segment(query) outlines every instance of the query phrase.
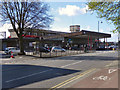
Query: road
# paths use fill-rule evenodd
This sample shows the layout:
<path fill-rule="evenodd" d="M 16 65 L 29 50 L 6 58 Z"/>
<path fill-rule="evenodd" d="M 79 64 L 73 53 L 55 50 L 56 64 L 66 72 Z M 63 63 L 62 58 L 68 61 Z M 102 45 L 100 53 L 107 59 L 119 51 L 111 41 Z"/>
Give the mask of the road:
<path fill-rule="evenodd" d="M 44 88 L 48 89 L 53 88 L 68 88 L 75 84 L 75 83 L 79 82 L 89 76 L 102 69 L 113 67 L 117 68 L 118 52 L 116 51 L 100 51 L 102 52 L 90 53 L 81 54 L 70 56 L 61 57 L 53 58 L 26 58 L 21 56 L 20 58 L 12 59 L 8 60 L 9 63 L 2 63 L 2 87 L 5 88 Z"/>

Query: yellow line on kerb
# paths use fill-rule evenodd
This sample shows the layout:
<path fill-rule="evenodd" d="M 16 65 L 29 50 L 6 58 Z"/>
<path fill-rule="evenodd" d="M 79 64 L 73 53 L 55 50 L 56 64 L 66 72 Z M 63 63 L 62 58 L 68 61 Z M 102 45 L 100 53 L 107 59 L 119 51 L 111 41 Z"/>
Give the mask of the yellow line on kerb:
<path fill-rule="evenodd" d="M 95 68 L 91 68 L 93 69 L 90 69 L 82 73 L 71 78 L 59 84 L 54 86 L 47 90 L 54 90 L 55 88 L 59 88 L 66 85 L 67 84 L 75 80 L 80 78 L 81 77 L 82 77 L 87 74 L 97 69 Z"/>

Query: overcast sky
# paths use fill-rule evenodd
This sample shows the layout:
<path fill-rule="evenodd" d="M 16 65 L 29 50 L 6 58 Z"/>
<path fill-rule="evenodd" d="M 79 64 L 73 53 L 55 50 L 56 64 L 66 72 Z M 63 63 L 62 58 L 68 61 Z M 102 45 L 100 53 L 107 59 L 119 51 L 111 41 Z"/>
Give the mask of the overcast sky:
<path fill-rule="evenodd" d="M 87 7 L 86 2 L 47 2 L 50 6 L 50 14 L 52 14 L 54 18 L 54 22 L 52 23 L 51 28 L 47 28 L 50 30 L 66 32 L 70 32 L 69 27 L 71 25 L 80 25 L 80 29 L 83 30 L 83 29 L 85 30 L 94 31 L 98 32 L 98 21 L 102 22 L 104 22 L 99 24 L 99 29 L 100 29 L 99 31 L 103 33 L 107 33 L 112 34 L 112 38 L 108 39 L 108 41 L 112 41 L 114 42 L 118 40 L 118 36 L 117 34 L 113 34 L 111 31 L 115 28 L 113 24 L 109 23 L 104 19 L 97 18 L 97 14 L 95 13 L 91 14 L 91 12 L 86 12 L 87 9 L 88 11 L 88 5 Z M 4 24 L 4 25 L 0 27 L 0 31 L 6 31 L 9 29 L 7 28 L 12 28 L 10 24 Z M 9 36 L 9 32 L 7 32 L 7 36 Z"/>

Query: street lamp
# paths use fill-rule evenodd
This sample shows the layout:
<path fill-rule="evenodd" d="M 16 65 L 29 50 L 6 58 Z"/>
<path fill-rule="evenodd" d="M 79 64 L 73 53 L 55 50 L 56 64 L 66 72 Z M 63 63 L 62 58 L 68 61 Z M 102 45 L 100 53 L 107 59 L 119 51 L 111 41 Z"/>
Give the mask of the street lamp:
<path fill-rule="evenodd" d="M 99 32 L 99 20 L 98 22 L 98 34 Z M 98 49 L 99 47 L 99 35 L 98 37 Z M 100 23 L 103 23 L 101 20 Z"/>
<path fill-rule="evenodd" d="M 99 31 L 99 20 L 98 22 L 98 33 Z M 101 20 L 100 23 L 103 23 Z"/>

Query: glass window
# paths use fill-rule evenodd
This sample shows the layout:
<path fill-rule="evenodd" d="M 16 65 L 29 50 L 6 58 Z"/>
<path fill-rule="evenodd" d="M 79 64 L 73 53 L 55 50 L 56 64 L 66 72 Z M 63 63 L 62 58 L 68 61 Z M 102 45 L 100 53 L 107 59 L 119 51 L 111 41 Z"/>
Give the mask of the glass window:
<path fill-rule="evenodd" d="M 30 31 L 29 33 L 28 31 L 28 35 L 31 35 Z"/>
<path fill-rule="evenodd" d="M 37 33 L 34 33 L 35 36 L 37 36 Z"/>

